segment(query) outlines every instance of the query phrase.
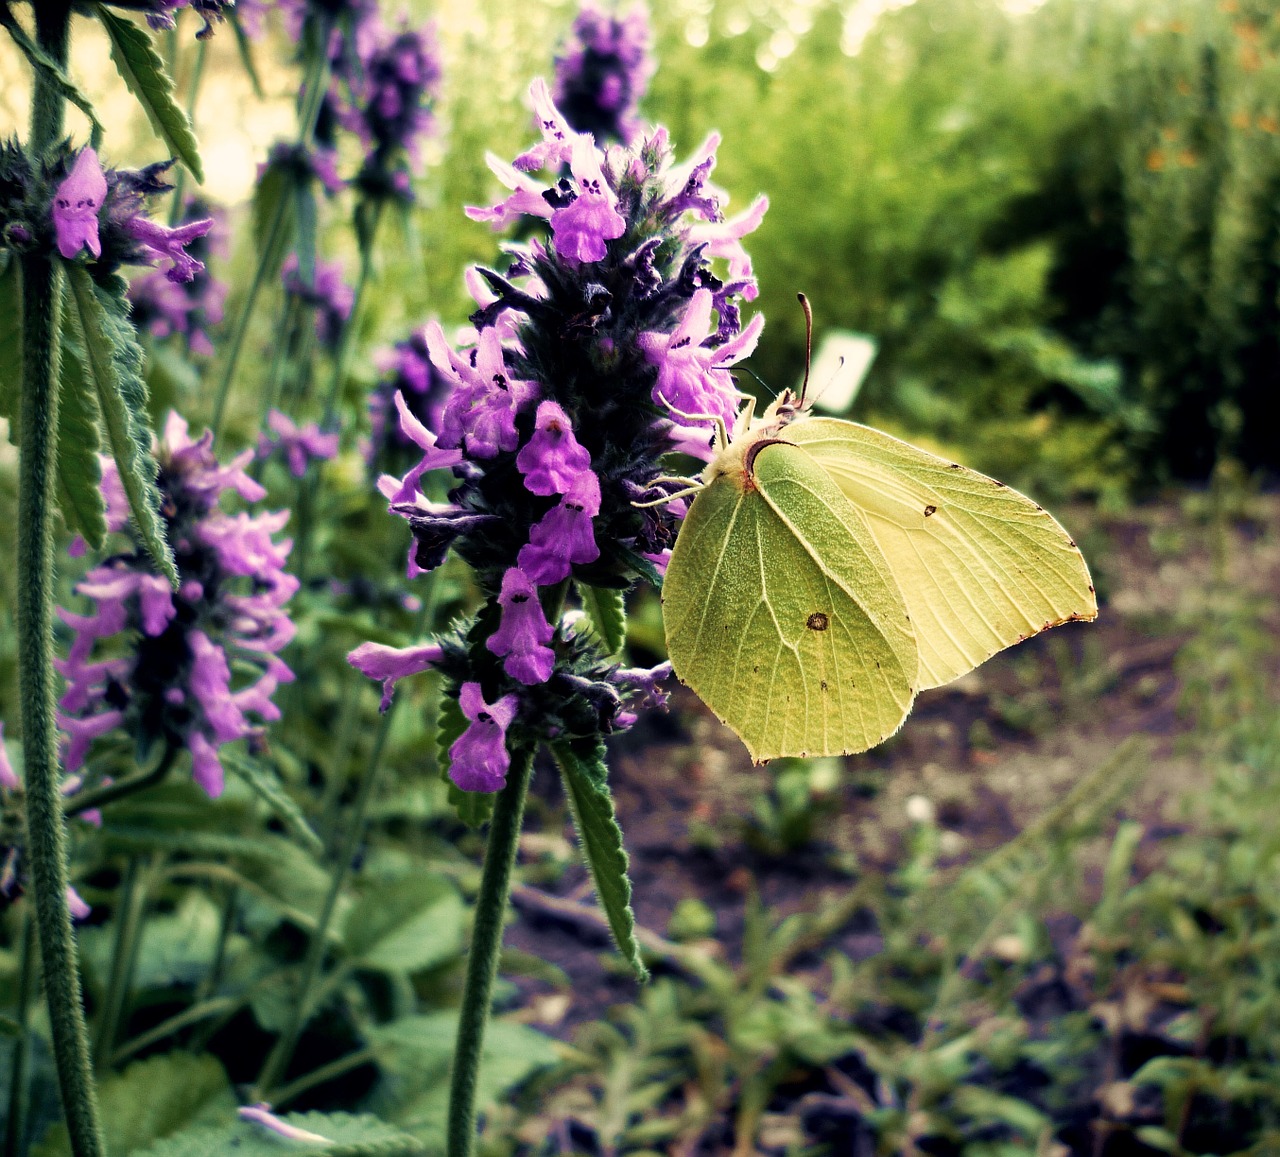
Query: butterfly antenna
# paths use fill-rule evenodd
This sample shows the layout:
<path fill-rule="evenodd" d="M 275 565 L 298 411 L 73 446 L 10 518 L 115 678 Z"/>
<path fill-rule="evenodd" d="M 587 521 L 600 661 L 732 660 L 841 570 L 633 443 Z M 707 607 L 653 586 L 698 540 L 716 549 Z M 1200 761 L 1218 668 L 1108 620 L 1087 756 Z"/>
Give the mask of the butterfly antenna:
<path fill-rule="evenodd" d="M 801 393 L 799 409 L 803 411 L 809 381 L 812 355 L 813 317 L 811 307 L 804 293 L 798 293 L 797 297 L 805 315 L 806 327 L 806 353 L 805 370 Z"/>
<path fill-rule="evenodd" d="M 743 372 L 754 378 L 759 385 L 772 397 L 777 397 L 777 392 L 758 374 L 746 366 L 735 366 L 736 371 Z"/>

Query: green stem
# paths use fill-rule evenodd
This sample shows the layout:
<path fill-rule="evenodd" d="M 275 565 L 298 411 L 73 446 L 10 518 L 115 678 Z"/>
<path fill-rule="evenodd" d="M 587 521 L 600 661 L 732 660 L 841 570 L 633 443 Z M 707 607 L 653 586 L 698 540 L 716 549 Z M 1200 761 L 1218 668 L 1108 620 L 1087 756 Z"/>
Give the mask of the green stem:
<path fill-rule="evenodd" d="M 30 1012 L 35 979 L 35 924 L 29 905 L 23 904 L 21 914 L 19 981 L 16 1002 L 15 1015 L 18 1031 L 11 1057 L 9 1100 L 4 1142 L 4 1157 L 20 1157 L 28 1084 Z"/>
<path fill-rule="evenodd" d="M 228 997 L 215 998 L 195 1004 L 143 1033 L 127 1041 L 111 1054 L 110 1062 L 112 1066 L 119 1066 L 132 1055 L 164 1039 L 186 1027 L 240 1009 L 246 1002 L 244 996 Z"/>
<path fill-rule="evenodd" d="M 208 39 L 197 41 L 198 46 L 188 93 L 187 112 L 188 119 L 194 130 L 195 120 L 195 110 L 206 61 L 208 45 Z M 185 166 L 179 166 L 174 182 L 174 186 L 170 209 L 169 226 L 174 227 L 178 225 L 183 211 L 183 198 L 186 175 Z M 171 72 L 177 71 L 171 68 Z"/>
<path fill-rule="evenodd" d="M 357 218 L 366 210 L 369 214 L 368 232 L 362 232 L 359 273 L 353 294 L 352 308 L 340 334 L 338 348 L 334 354 L 331 377 L 321 426 L 324 430 L 329 428 L 336 414 L 341 391 L 348 369 L 364 295 L 372 277 L 374 243 L 383 214 L 383 203 L 377 200 L 370 207 L 358 206 L 356 210 Z"/>
<path fill-rule="evenodd" d="M 53 635 L 53 549 L 59 381 L 60 268 L 49 254 L 34 252 L 23 256 L 23 355 L 18 515 L 18 660 L 25 761 L 27 852 L 56 1067 L 73 1157 L 101 1157 L 103 1148 L 99 1130 L 75 946 L 67 900 L 68 872 L 65 822 L 63 817 L 54 702 Z M 62 136 L 65 101 L 60 91 L 42 71 L 34 79 L 30 152 L 38 160 Z M 62 68 L 68 56 L 70 0 L 47 0 L 34 6 L 38 45 Z"/>
<path fill-rule="evenodd" d="M 374 1062 L 377 1056 L 372 1048 L 364 1048 L 337 1059 L 306 1074 L 287 1085 L 280 1088 L 274 1095 L 272 1103 L 274 1109 L 278 1109 L 305 1091 L 334 1079 L 352 1070 Z"/>
<path fill-rule="evenodd" d="M 199 1004 L 211 998 L 221 984 L 229 942 L 234 929 L 240 902 L 240 889 L 232 884 L 226 890 L 219 928 L 219 933 L 209 971 L 196 990 L 195 1002 Z M 206 1024 L 200 1030 L 193 1033 L 187 1045 L 187 1051 L 193 1053 L 202 1052 L 212 1034 L 212 1025 Z"/>
<path fill-rule="evenodd" d="M 63 809 L 64 815 L 69 818 L 82 814 L 87 811 L 100 808 L 162 781 L 168 773 L 176 759 L 178 748 L 169 744 L 156 767 L 151 770 L 78 793 L 68 798 Z"/>
<path fill-rule="evenodd" d="M 289 209 L 293 202 L 292 196 L 281 196 L 278 201 L 269 220 L 254 275 L 241 307 L 217 391 L 210 425 L 216 440 L 221 431 L 227 400 L 251 322 L 256 302 L 269 274 L 278 264 L 279 249 L 284 239 Z M 303 86 L 303 105 L 300 111 L 298 143 L 304 146 L 310 144 L 328 80 L 328 22 L 323 22 L 322 33 L 313 45 Z"/>
<path fill-rule="evenodd" d="M 475 1140 L 477 1082 L 503 934 L 503 927 L 533 760 L 533 750 L 514 752 L 506 783 L 498 795 L 491 823 L 475 916 L 453 1062 L 447 1129 L 447 1157 L 470 1157 Z"/>
<path fill-rule="evenodd" d="M 334 865 L 328 890 L 304 960 L 298 997 L 285 1028 L 269 1055 L 257 1080 L 252 1100 L 271 1100 L 270 1091 L 287 1070 L 301 1033 L 314 1012 L 313 991 L 327 955 L 327 937 L 342 889 L 347 879 L 364 833 L 366 812 L 380 778 L 383 754 L 398 700 L 383 715 L 375 740 L 369 766 L 346 822 L 346 834 Z"/>
<path fill-rule="evenodd" d="M 255 272 L 240 310 L 217 391 L 210 425 L 216 441 L 221 431 L 227 400 L 251 322 L 255 305 L 270 271 L 276 263 L 277 252 L 282 241 L 290 198 L 280 197 L 271 215 Z"/>
<path fill-rule="evenodd" d="M 94 1054 L 100 1069 L 106 1066 L 113 1048 L 130 986 L 137 945 L 141 937 L 142 918 L 146 899 L 146 889 L 140 885 L 141 858 L 133 855 L 129 860 L 121 883 L 119 901 L 115 912 L 116 931 L 111 960 L 108 986 L 94 1044 Z"/>

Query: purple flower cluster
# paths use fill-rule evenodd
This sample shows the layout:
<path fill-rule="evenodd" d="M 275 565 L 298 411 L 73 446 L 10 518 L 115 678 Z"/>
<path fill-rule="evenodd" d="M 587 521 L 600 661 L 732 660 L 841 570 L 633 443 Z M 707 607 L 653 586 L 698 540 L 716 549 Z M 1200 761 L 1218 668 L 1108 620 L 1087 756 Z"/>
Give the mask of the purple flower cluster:
<path fill-rule="evenodd" d="M 659 479 L 663 455 L 682 450 L 709 460 L 716 419 L 732 422 L 741 398 L 729 369 L 754 349 L 764 319 L 741 326 L 738 302 L 757 294 L 741 239 L 759 223 L 767 204 L 762 198 L 737 219 L 724 220 L 722 194 L 708 184 L 717 142 L 713 137 L 689 165 L 674 167 L 664 129 L 630 148 L 599 149 L 591 136 L 572 131 L 540 81 L 531 92 L 543 139 L 509 166 L 493 159 L 490 166 L 512 193 L 497 205 L 467 212 L 498 226 L 531 219 L 538 237 L 507 249 L 512 261 L 504 274 L 483 269 L 468 280 L 477 303 L 472 333 L 455 349 L 437 322 L 425 328 L 426 355 L 448 389 L 437 416 L 420 417 L 397 395 L 402 431 L 421 451 L 421 461 L 401 478 L 382 477 L 379 488 L 413 532 L 409 576 L 438 567 L 450 548 L 472 567 L 487 600 L 473 625 L 435 643 L 398 650 L 368 643 L 351 654 L 352 665 L 384 684 L 384 705 L 397 678 L 435 666 L 446 674 L 469 724 L 452 748 L 450 776 L 463 790 L 496 791 L 503 783 L 511 750 L 552 738 L 583 739 L 628 726 L 634 717 L 626 704 L 657 699 L 657 672 L 618 671 L 586 633 L 570 628 L 560 613 L 570 581 L 623 590 L 640 578 L 658 583 L 683 513 L 682 503 L 643 505 L 671 492 Z M 425 475 L 438 471 L 453 474 L 447 502 L 432 501 L 422 488 Z M 724 260 L 727 277 L 713 271 L 711 257 Z"/>
<path fill-rule="evenodd" d="M 225 236 L 219 214 L 203 202 L 193 199 L 187 206 L 184 223 L 211 218 L 215 221 L 214 228 L 188 245 L 188 254 L 203 266 L 188 282 L 175 282 L 155 269 L 131 280 L 128 293 L 132 306 L 131 316 L 137 328 L 160 340 L 176 334 L 183 338 L 190 352 L 207 356 L 215 352 L 207 330 L 222 321 L 228 286 L 211 276 L 206 265 L 210 251 L 222 243 Z"/>
<path fill-rule="evenodd" d="M 336 100 L 339 123 L 360 139 L 367 155 L 354 181 L 366 198 L 412 200 L 410 169 L 417 170 L 421 164 L 421 142 L 435 127 L 431 110 L 442 73 L 433 28 L 414 30 L 403 25 L 397 32 L 387 28 L 375 19 L 364 23 L 358 33 L 359 66 L 346 79 L 346 92 Z"/>
<path fill-rule="evenodd" d="M 141 550 L 117 554 L 90 570 L 75 590 L 96 604 L 92 614 L 58 613 L 74 635 L 67 657 L 57 665 L 68 683 L 60 705 L 60 724 L 69 736 L 66 768 L 79 770 L 94 739 L 122 728 L 143 751 L 158 741 L 191 751 L 194 780 L 212 797 L 222 792 L 223 772 L 218 750 L 223 744 L 257 736 L 262 729 L 248 719 L 249 714 L 270 722 L 280 717 L 271 695 L 294 675 L 277 655 L 295 633 L 284 607 L 297 588 L 297 579 L 283 570 L 291 543 L 274 537 L 288 521 L 288 512 L 227 514 L 219 505 L 229 489 L 248 502 L 260 502 L 266 491 L 243 471 L 253 454 L 247 451 L 223 466 L 212 454 L 210 432 L 192 441 L 185 421 L 171 412 L 156 450 L 162 507 L 181 582 L 175 593 Z M 103 459 L 103 487 L 110 530 L 123 531 L 127 523 L 127 504 L 114 462 Z M 100 644 L 118 637 L 103 657 L 96 653 Z"/>
<path fill-rule="evenodd" d="M 343 280 L 341 262 L 316 261 L 314 280 L 309 283 L 302 277 L 298 258 L 295 252 L 287 258 L 282 267 L 281 274 L 286 293 L 296 296 L 315 311 L 315 322 L 317 337 L 326 348 L 332 350 L 337 348 L 344 327 L 351 314 L 354 302 L 354 290 Z"/>
<path fill-rule="evenodd" d="M 572 26 L 570 37 L 555 61 L 554 101 L 568 122 L 577 132 L 592 133 L 598 142 L 617 141 L 631 145 L 642 129 L 636 112 L 656 65 L 650 54 L 651 33 L 646 9 L 638 3 L 624 17 L 604 9 L 592 0 L 585 0 Z"/>

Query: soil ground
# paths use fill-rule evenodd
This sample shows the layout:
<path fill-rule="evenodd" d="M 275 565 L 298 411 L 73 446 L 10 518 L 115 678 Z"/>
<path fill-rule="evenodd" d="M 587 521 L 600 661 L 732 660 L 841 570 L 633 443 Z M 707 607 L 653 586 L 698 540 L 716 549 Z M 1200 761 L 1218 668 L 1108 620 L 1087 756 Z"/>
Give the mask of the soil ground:
<path fill-rule="evenodd" d="M 1161 839 L 1196 823 L 1196 796 L 1209 774 L 1185 739 L 1193 725 L 1183 708 L 1182 646 L 1224 599 L 1254 598 L 1261 604 L 1263 629 L 1275 641 L 1280 632 L 1280 495 L 1247 496 L 1220 518 L 1210 518 L 1211 496 L 1192 492 L 1103 519 L 1083 510 L 1064 513 L 1092 566 L 1102 608 L 1096 623 L 1065 625 L 1003 653 L 953 685 L 922 694 L 900 734 L 877 750 L 843 760 L 831 791 L 816 793 L 810 837 L 794 848 L 778 847 L 777 828 L 752 817 L 768 796 L 779 765 L 753 767 L 739 741 L 683 688 L 673 696 L 669 714 L 650 716 L 614 747 L 610 773 L 631 862 L 637 918 L 644 928 L 663 934 L 681 901 L 699 900 L 714 913 L 716 948 L 734 959 L 740 950 L 745 898 L 753 886 L 778 915 L 813 908 L 847 891 L 862 865 L 891 866 L 912 823 L 932 814 L 941 828 L 943 863 L 957 863 L 1007 841 L 1132 736 L 1142 736 L 1149 766 L 1115 818 L 1137 818 L 1146 828 L 1138 867 L 1158 854 Z M 563 968 L 568 986 L 519 979 L 523 1018 L 560 1037 L 634 994 L 634 982 L 610 961 L 611 944 L 593 909 L 590 884 L 572 849 L 572 831 L 553 774 L 536 777 L 532 814 L 548 821 L 542 835 L 533 823 L 521 849 L 526 888 L 515 895 L 517 915 L 506 944 Z M 857 959 L 878 950 L 878 935 L 855 916 L 831 941 Z"/>

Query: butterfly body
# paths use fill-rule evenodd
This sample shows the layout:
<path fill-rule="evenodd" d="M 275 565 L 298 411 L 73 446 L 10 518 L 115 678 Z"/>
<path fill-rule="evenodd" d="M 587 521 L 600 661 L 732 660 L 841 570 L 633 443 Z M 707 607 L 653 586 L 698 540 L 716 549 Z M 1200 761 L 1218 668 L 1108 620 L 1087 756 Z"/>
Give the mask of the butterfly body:
<path fill-rule="evenodd" d="M 676 673 L 739 735 L 756 761 L 782 756 L 831 755 L 867 750 L 899 730 L 918 691 L 954 680 L 1003 648 L 1053 625 L 1096 617 L 1096 603 L 1084 559 L 1062 527 L 1033 501 L 1002 484 L 865 426 L 838 419 L 807 417 L 786 393 L 756 423 L 747 418 L 709 465 L 673 549 L 662 591 L 668 651 Z"/>

